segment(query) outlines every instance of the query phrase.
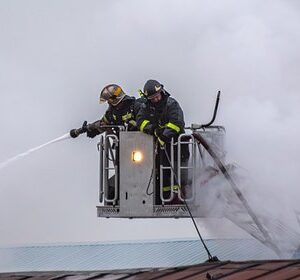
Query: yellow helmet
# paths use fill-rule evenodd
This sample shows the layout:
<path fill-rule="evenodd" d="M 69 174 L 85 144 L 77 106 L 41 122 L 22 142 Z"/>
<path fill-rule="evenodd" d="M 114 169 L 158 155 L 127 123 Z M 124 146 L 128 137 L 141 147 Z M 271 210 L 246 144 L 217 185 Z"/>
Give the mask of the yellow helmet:
<path fill-rule="evenodd" d="M 104 103 L 107 102 L 112 105 L 115 106 L 119 104 L 123 99 L 126 95 L 123 91 L 121 87 L 115 84 L 109 84 L 103 88 L 100 94 L 100 103 Z"/>

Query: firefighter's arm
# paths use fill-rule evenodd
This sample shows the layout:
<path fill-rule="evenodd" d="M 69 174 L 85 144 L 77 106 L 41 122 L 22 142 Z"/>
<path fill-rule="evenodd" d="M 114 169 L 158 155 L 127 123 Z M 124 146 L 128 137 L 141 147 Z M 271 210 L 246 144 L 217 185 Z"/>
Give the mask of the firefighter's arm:
<path fill-rule="evenodd" d="M 184 131 L 184 119 L 183 112 L 178 103 L 174 102 L 169 108 L 168 113 L 168 122 L 161 128 L 156 132 L 159 138 L 163 140 L 165 142 L 170 142 L 173 137 L 177 136 Z"/>
<path fill-rule="evenodd" d="M 148 113 L 146 112 L 146 108 L 145 104 L 143 104 L 140 109 L 138 113 L 136 118 L 137 124 L 138 129 L 142 132 L 152 135 L 154 134 L 154 127 L 152 123 L 150 122 L 150 118 Z"/>
<path fill-rule="evenodd" d="M 105 130 L 106 129 L 101 126 L 105 125 L 109 125 L 110 123 L 109 118 L 110 120 L 110 114 L 108 109 L 101 119 L 89 124 L 88 123 L 86 127 L 87 133 L 87 137 L 93 138 L 98 135 L 104 132 Z"/>
<path fill-rule="evenodd" d="M 100 127 L 104 124 L 102 121 L 103 120 L 98 120 L 92 123 L 88 124 L 86 128 L 87 130 L 86 135 L 87 133 L 87 137 L 93 138 L 98 135 L 104 132 L 104 129 Z"/>
<path fill-rule="evenodd" d="M 70 132 L 70 136 L 73 138 L 75 138 L 84 133 L 86 133 L 88 137 L 93 138 L 104 131 L 102 127 L 101 127 L 103 124 L 102 120 L 99 120 L 89 124 L 88 125 L 87 121 L 84 121 L 82 127 L 78 129 L 72 129 Z"/>

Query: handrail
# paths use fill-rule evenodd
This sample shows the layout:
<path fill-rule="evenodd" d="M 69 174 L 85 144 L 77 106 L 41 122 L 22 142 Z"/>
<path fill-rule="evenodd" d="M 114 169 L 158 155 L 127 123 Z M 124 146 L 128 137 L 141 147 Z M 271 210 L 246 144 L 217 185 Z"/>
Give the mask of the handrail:
<path fill-rule="evenodd" d="M 172 138 L 170 146 L 171 159 L 170 160 L 171 162 L 171 166 L 165 166 L 164 167 L 162 163 L 160 163 L 160 183 L 159 187 L 160 193 L 160 198 L 163 204 L 166 202 L 171 202 L 174 198 L 174 191 L 173 193 L 174 185 L 174 171 L 172 167 L 170 167 L 175 165 L 174 164 L 174 139 Z M 164 182 L 163 177 L 165 170 L 168 170 L 170 173 L 170 186 L 171 190 L 169 198 L 165 198 L 164 196 L 163 187 Z M 159 148 L 161 149 L 160 151 L 163 156 L 165 156 L 163 151 L 161 150 L 165 149 L 165 146 Z"/>
<path fill-rule="evenodd" d="M 209 127 L 215 120 L 218 108 L 220 97 L 221 92 L 219 91 L 218 90 L 217 97 L 214 110 L 213 116 L 211 120 L 211 121 L 206 124 L 202 125 L 202 128 L 207 127 Z"/>
<path fill-rule="evenodd" d="M 103 135 L 101 135 L 100 140 L 100 141 L 97 146 L 99 153 L 99 187 L 99 202 L 102 203 L 103 201 L 104 192 L 103 185 L 103 152 L 104 148 L 103 143 Z"/>
<path fill-rule="evenodd" d="M 221 92 L 219 91 L 218 90 L 217 97 L 214 109 L 213 116 L 210 122 L 209 122 L 205 124 L 192 124 L 191 127 L 186 127 L 186 129 L 196 130 L 199 129 L 203 129 L 209 127 L 211 127 L 211 125 L 215 120 L 219 104 L 220 96 Z"/>
<path fill-rule="evenodd" d="M 196 166 L 196 157 L 195 140 L 193 136 L 194 135 L 185 134 L 181 134 L 178 138 L 178 151 L 177 162 L 178 160 L 177 173 L 178 183 L 181 188 L 178 193 L 178 198 L 182 201 L 189 201 L 193 199 L 194 199 L 195 190 L 195 186 Z M 183 170 L 192 170 L 192 183 L 191 188 L 192 188 L 190 197 L 186 197 L 186 193 L 182 194 L 185 186 L 182 182 L 181 175 L 181 171 Z M 191 151 L 192 159 L 192 164 L 190 167 L 189 165 L 185 166 L 182 165 L 181 152 L 182 145 L 192 145 L 192 153 Z M 193 141 L 182 141 L 183 136 L 184 137 L 188 137 Z"/>
<path fill-rule="evenodd" d="M 117 201 L 118 197 L 118 175 L 119 177 L 118 170 L 118 165 L 113 158 L 113 167 L 109 167 L 109 153 L 110 153 L 112 157 L 114 157 L 110 141 L 110 139 L 112 139 L 113 143 L 118 146 L 118 142 L 119 142 L 117 135 L 113 134 L 108 134 L 106 133 L 104 137 L 104 156 L 105 154 L 104 161 L 103 171 L 104 173 L 104 201 L 113 203 L 115 205 Z M 109 185 L 108 187 L 109 175 L 109 170 L 113 170 L 115 171 L 114 184 L 114 196 L 111 200 L 108 196 L 108 191 Z"/>

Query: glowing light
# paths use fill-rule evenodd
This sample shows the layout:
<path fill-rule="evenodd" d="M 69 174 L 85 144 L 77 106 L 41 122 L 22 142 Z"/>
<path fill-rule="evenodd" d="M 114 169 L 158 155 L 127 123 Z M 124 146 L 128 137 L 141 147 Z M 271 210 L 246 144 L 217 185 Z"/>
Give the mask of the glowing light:
<path fill-rule="evenodd" d="M 133 151 L 132 154 L 132 160 L 133 162 L 137 162 L 137 163 L 142 161 L 143 157 L 143 154 L 139 151 Z"/>

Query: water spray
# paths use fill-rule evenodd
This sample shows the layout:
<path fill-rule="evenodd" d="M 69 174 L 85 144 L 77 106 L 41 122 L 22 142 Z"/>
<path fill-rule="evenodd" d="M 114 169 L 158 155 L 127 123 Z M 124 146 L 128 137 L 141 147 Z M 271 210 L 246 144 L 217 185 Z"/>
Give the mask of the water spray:
<path fill-rule="evenodd" d="M 97 134 L 101 133 L 106 130 L 110 129 L 114 127 L 119 129 L 121 130 L 123 129 L 118 126 L 110 126 L 102 125 L 102 123 L 100 120 L 93 123 L 89 124 L 85 120 L 81 128 L 76 129 L 72 129 L 70 132 L 63 135 L 48 142 L 38 146 L 34 148 L 32 148 L 27 151 L 13 157 L 1 163 L 0 164 L 0 170 L 4 168 L 10 164 L 26 156 L 47 146 L 67 139 L 71 137 L 75 138 L 84 133 L 87 133 L 88 131 L 97 130 Z"/>
<path fill-rule="evenodd" d="M 30 154 L 47 146 L 67 139 L 70 138 L 70 134 L 68 133 L 61 136 L 44 144 L 38 146 L 34 148 L 29 149 L 29 150 L 11 158 L 1 163 L 0 164 L 0 170 L 4 168 L 10 164 Z"/>

